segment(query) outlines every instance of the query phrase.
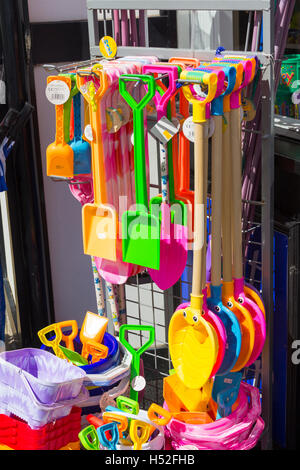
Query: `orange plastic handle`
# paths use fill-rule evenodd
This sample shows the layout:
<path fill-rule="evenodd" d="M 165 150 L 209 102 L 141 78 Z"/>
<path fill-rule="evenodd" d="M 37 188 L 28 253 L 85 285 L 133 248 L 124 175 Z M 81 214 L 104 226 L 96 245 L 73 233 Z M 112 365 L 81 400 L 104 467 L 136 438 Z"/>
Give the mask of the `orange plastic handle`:
<path fill-rule="evenodd" d="M 196 67 L 199 66 L 200 62 L 198 59 L 194 58 L 188 58 L 176 57 L 172 57 L 169 59 L 169 63 L 174 63 L 172 64 L 180 65 L 185 67 L 190 66 Z"/>
<path fill-rule="evenodd" d="M 78 333 L 78 326 L 76 320 L 68 320 L 61 322 L 57 323 L 57 327 L 61 330 L 62 335 L 62 339 L 65 343 L 65 346 L 69 349 L 73 351 L 74 351 L 74 345 L 73 341 L 76 337 Z M 62 328 L 66 328 L 64 327 L 71 327 L 72 329 L 71 333 L 67 335 L 63 334 L 62 329 Z"/>
<path fill-rule="evenodd" d="M 92 361 L 90 362 L 94 363 L 100 360 L 100 359 L 104 359 L 107 357 L 108 353 L 108 347 L 104 345 L 93 340 L 88 340 L 85 344 L 84 352 L 81 354 L 87 359 L 90 354 L 92 357 Z"/>
<path fill-rule="evenodd" d="M 56 116 L 56 129 L 55 144 L 57 145 L 61 144 L 62 145 L 66 143 L 65 137 L 64 134 L 64 129 L 63 114 L 64 104 L 60 104 L 62 105 L 57 105 L 55 106 Z M 70 90 L 71 90 L 71 78 L 66 76 L 58 76 L 54 75 L 56 76 L 48 76 L 47 79 L 47 84 L 57 80 L 65 82 Z"/>
<path fill-rule="evenodd" d="M 127 417 L 120 414 L 117 414 L 109 412 L 104 412 L 102 416 L 102 419 L 104 424 L 112 422 L 116 422 L 118 427 L 119 435 L 120 438 L 123 437 L 123 432 L 125 432 L 128 427 L 128 421 Z"/>
<path fill-rule="evenodd" d="M 172 417 L 172 414 L 168 411 L 155 403 L 152 403 L 147 412 L 149 420 L 158 425 L 164 426 L 168 424 Z M 161 417 L 157 416 L 159 415 L 163 417 Z"/>

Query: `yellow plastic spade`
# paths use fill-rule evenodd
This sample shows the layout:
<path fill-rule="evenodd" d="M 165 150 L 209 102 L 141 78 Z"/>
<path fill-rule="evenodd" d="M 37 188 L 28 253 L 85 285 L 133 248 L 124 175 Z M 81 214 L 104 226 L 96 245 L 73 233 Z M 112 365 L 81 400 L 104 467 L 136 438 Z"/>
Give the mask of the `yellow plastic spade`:
<path fill-rule="evenodd" d="M 139 420 L 132 420 L 130 425 L 130 429 L 129 434 L 131 439 L 133 443 L 133 450 L 140 450 L 142 449 L 142 445 L 148 441 L 150 436 L 150 431 L 152 427 L 150 424 Z"/>
<path fill-rule="evenodd" d="M 65 359 L 65 356 L 59 346 L 60 343 L 62 339 L 62 333 L 60 328 L 54 323 L 38 331 L 38 336 L 42 344 L 43 344 L 48 347 L 52 348 L 56 356 L 62 359 Z M 55 337 L 52 339 L 47 339 L 46 335 L 50 333 L 55 333 Z"/>
<path fill-rule="evenodd" d="M 193 105 L 193 119 L 195 126 L 194 164 L 195 184 L 194 236 L 192 290 L 190 307 L 179 310 L 173 314 L 169 327 L 169 346 L 172 363 L 178 377 L 185 387 L 195 390 L 201 389 L 211 376 L 216 360 L 219 346 L 216 332 L 212 325 L 205 320 L 202 315 L 203 299 L 203 283 L 202 254 L 204 243 L 204 227 L 206 220 L 204 193 L 204 158 L 208 143 L 205 136 L 206 104 L 212 101 L 216 93 L 218 80 L 216 74 L 199 71 L 188 72 L 184 70 L 181 74 L 181 78 L 191 80 L 202 83 L 207 86 L 207 97 L 201 101 L 193 97 L 192 92 L 188 86 L 183 86 L 183 91 L 186 97 Z"/>

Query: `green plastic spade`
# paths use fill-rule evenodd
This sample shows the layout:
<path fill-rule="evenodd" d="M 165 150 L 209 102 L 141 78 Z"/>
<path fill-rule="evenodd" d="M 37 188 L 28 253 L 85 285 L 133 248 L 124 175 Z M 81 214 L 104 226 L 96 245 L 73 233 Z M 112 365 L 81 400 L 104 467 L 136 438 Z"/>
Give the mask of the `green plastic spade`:
<path fill-rule="evenodd" d="M 152 345 L 155 339 L 155 331 L 154 326 L 150 325 L 121 325 L 119 333 L 119 339 L 126 349 L 132 354 L 132 358 L 130 380 L 130 398 L 135 401 L 138 401 L 138 390 L 134 390 L 133 383 L 132 383 L 135 378 L 140 376 L 140 358 L 143 353 Z M 149 331 L 149 337 L 148 341 L 137 350 L 132 347 L 125 338 L 125 333 L 129 331 Z"/>
<path fill-rule="evenodd" d="M 124 212 L 122 218 L 122 241 L 123 261 L 154 269 L 159 269 L 160 265 L 160 225 L 159 218 L 149 212 L 147 184 L 146 179 L 145 144 L 144 133 L 144 115 L 143 110 L 153 97 L 155 92 L 155 80 L 152 75 L 121 75 L 119 81 L 119 87 L 120 93 L 133 111 L 134 149 L 135 182 L 136 204 L 136 209 Z M 138 103 L 125 87 L 128 82 L 140 82 L 147 86 L 147 92 Z"/>
<path fill-rule="evenodd" d="M 81 431 L 79 432 L 78 436 L 80 440 L 81 443 L 86 450 L 100 450 L 100 442 L 95 428 L 93 425 L 89 425 Z"/>

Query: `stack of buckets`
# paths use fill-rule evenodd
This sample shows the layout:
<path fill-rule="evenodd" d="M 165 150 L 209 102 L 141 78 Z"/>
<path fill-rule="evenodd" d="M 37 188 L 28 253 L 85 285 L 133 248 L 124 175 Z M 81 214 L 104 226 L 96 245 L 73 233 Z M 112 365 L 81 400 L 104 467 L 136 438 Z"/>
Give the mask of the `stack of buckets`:
<path fill-rule="evenodd" d="M 18 350 L 0 353 L 0 450 L 80 450 L 78 435 L 81 429 L 81 411 L 80 404 L 88 398 L 88 393 L 83 384 L 86 373 L 82 370 L 66 361 L 61 359 L 46 351 L 33 348 L 27 348 Z"/>

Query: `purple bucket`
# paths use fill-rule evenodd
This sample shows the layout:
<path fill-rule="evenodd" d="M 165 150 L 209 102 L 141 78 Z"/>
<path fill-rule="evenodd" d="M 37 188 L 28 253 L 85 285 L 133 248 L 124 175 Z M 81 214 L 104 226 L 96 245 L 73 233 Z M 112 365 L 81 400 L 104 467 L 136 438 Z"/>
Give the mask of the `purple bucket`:
<path fill-rule="evenodd" d="M 0 412 L 7 414 L 14 414 L 25 420 L 32 427 L 39 427 L 54 419 L 65 416 L 71 411 L 72 406 L 77 405 L 88 397 L 88 393 L 83 384 L 86 373 L 81 369 L 61 359 L 46 351 L 33 348 L 27 348 L 0 353 Z"/>

